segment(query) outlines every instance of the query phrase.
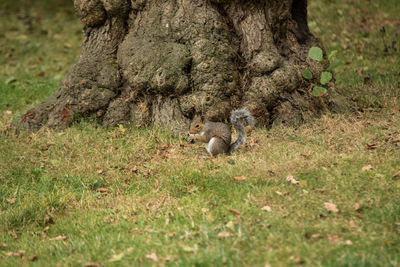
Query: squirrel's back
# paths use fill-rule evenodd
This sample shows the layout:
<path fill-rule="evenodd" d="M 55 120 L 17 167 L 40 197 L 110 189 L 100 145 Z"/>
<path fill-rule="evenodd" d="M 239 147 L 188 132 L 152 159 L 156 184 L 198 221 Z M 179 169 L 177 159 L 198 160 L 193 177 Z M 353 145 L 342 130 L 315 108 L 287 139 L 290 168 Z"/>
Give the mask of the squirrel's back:
<path fill-rule="evenodd" d="M 229 126 L 224 123 L 218 122 L 212 122 L 208 121 L 205 125 L 204 129 L 202 130 L 206 133 L 204 134 L 208 134 L 210 138 L 217 136 L 221 138 L 229 147 L 231 143 L 231 130 Z"/>

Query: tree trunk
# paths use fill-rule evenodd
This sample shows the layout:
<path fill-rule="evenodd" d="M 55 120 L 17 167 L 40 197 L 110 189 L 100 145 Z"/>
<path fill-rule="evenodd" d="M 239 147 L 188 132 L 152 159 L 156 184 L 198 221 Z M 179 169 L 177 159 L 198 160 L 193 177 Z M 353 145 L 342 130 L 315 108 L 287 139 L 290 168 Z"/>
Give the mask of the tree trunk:
<path fill-rule="evenodd" d="M 307 24 L 307 0 L 255 1 L 229 0 L 75 0 L 74 4 L 78 15 L 84 25 L 84 40 L 79 60 L 66 76 L 57 91 L 46 100 L 25 114 L 21 119 L 22 125 L 29 128 L 38 128 L 44 126 L 55 128 L 66 127 L 79 117 L 95 114 L 105 127 L 129 123 L 167 126 L 176 131 L 182 131 L 195 115 L 202 115 L 211 120 L 219 121 L 225 120 L 233 109 L 243 106 L 253 113 L 259 123 L 266 125 L 295 122 L 322 111 L 332 102 L 332 96 L 312 97 L 310 84 L 302 78 L 301 71 L 307 67 L 316 77 L 323 69 L 323 64 L 309 59 L 307 54 L 310 47 L 322 45 L 309 31 Z"/>

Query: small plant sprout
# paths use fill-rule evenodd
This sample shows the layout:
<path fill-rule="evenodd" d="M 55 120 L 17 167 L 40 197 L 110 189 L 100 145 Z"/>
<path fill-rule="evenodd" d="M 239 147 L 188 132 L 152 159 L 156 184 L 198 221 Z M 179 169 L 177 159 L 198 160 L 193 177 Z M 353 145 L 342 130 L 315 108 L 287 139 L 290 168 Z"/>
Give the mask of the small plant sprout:
<path fill-rule="evenodd" d="M 327 61 L 331 62 L 327 70 L 322 72 L 319 80 L 319 84 L 313 84 L 313 90 L 312 94 L 315 96 L 323 96 L 327 93 L 327 89 L 323 86 L 329 83 L 333 79 L 332 71 L 336 68 L 341 65 L 341 60 L 336 60 L 332 61 L 338 53 L 338 50 L 333 50 L 328 56 Z M 311 47 L 308 53 L 308 57 L 316 61 L 323 61 L 323 50 L 319 47 Z M 313 79 L 313 73 L 308 69 L 304 69 L 302 73 L 303 78 L 310 81 Z"/>

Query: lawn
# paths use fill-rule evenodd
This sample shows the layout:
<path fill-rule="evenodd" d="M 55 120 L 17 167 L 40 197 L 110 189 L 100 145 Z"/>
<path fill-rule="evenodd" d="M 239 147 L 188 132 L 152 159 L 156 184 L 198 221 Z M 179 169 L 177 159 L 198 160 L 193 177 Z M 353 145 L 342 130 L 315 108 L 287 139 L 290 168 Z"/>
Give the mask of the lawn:
<path fill-rule="evenodd" d="M 346 97 L 356 109 L 348 114 L 328 114 L 294 127 L 258 128 L 251 133 L 246 144 L 231 156 L 221 156 L 212 160 L 203 160 L 204 146 L 190 144 L 163 129 L 139 127 L 104 129 L 91 120 L 82 120 L 61 131 L 43 129 L 36 132 L 16 131 L 10 127 L 10 123 L 53 92 L 79 55 L 81 37 L 81 24 L 75 16 L 71 1 L 63 0 L 54 1 L 2 0 L 0 7 L 0 266 L 101 266 L 298 266 L 400 266 L 400 63 L 400 5 L 397 0 L 373 1 L 337 0 L 309 1 L 309 22 L 311 30 L 321 39 L 327 51 L 338 50 L 338 57 L 344 64 L 337 69 L 335 75 L 338 92 Z"/>

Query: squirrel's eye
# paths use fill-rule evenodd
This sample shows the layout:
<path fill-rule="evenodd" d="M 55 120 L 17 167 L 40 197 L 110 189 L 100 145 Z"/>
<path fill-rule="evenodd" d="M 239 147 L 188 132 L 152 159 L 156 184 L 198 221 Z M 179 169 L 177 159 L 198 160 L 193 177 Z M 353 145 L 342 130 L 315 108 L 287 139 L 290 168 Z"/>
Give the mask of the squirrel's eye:
<path fill-rule="evenodd" d="M 200 128 L 198 127 L 201 125 L 197 124 L 195 126 L 196 128 Z"/>

